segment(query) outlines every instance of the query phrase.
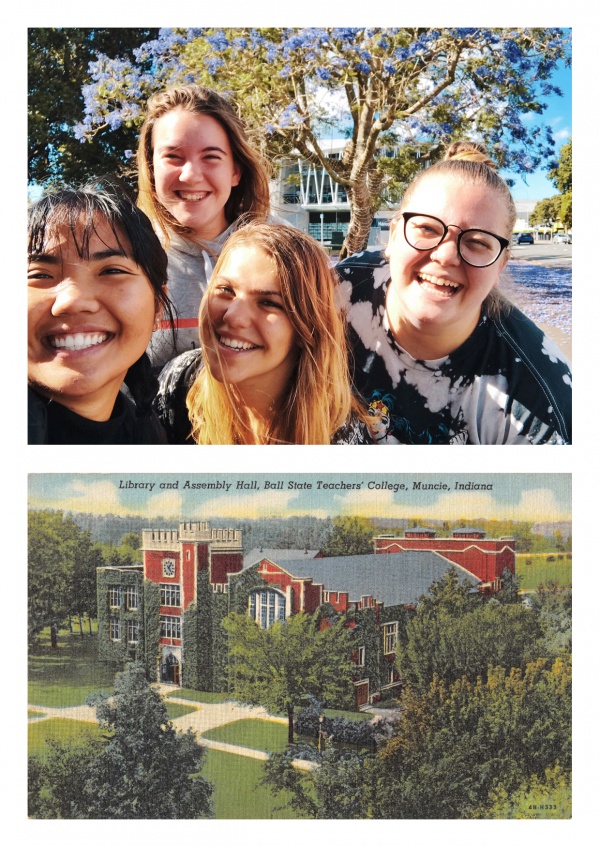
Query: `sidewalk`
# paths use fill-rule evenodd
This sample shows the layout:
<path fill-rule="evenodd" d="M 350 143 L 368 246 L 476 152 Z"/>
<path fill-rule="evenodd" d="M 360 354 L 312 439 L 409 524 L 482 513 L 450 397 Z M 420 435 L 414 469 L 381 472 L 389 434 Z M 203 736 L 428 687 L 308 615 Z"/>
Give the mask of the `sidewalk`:
<path fill-rule="evenodd" d="M 204 747 L 260 760 L 268 760 L 269 753 L 243 746 L 210 740 L 202 736 L 202 732 L 242 719 L 260 719 L 287 725 L 287 719 L 271 716 L 264 707 L 245 705 L 230 701 L 214 704 L 196 703 L 190 700 L 170 695 L 169 701 L 194 708 L 193 712 L 183 715 L 172 720 L 173 725 L 178 731 L 185 732 L 191 729 L 196 735 L 197 742 Z M 54 718 L 68 719 L 91 723 L 97 723 L 95 708 L 85 705 L 78 706 L 52 707 L 30 704 L 27 708 L 42 713 L 41 717 L 28 717 L 28 723 L 35 723 Z M 299 769 L 309 770 L 317 767 L 312 761 L 296 760 L 293 765 Z M 163 697 L 174 688 L 164 685 L 156 685 Z"/>

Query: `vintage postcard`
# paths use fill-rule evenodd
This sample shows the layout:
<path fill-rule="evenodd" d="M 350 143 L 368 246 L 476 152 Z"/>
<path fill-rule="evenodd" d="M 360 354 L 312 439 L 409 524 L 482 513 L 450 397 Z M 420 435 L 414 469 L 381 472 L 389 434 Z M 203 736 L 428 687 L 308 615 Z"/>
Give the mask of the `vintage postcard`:
<path fill-rule="evenodd" d="M 29 479 L 29 817 L 35 819 L 404 819 L 567 819 L 571 817 L 571 476 L 567 474 L 448 474 L 30 474 Z"/>

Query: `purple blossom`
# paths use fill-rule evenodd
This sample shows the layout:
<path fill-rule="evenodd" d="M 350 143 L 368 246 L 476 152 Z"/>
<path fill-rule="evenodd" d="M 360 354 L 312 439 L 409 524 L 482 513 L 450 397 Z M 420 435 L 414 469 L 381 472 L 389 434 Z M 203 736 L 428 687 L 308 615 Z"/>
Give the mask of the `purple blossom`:
<path fill-rule="evenodd" d="M 225 63 L 223 59 L 219 57 L 207 57 L 204 63 L 207 69 L 212 76 L 215 76 L 219 67 L 223 66 Z"/>
<path fill-rule="evenodd" d="M 224 32 L 221 30 L 212 35 L 206 36 L 206 41 L 218 52 L 222 52 L 229 47 L 229 42 L 226 37 Z"/>
<path fill-rule="evenodd" d="M 128 149 L 124 151 L 124 155 L 127 160 L 128 158 L 128 160 L 133 158 L 135 154 L 133 150 L 129 149 Z"/>
<path fill-rule="evenodd" d="M 371 71 L 370 65 L 366 61 L 357 62 L 354 67 L 356 71 L 363 74 L 368 75 Z"/>
<path fill-rule="evenodd" d="M 327 68 L 323 67 L 318 67 L 316 70 L 316 75 L 320 80 L 325 81 L 332 78 L 332 74 Z"/>

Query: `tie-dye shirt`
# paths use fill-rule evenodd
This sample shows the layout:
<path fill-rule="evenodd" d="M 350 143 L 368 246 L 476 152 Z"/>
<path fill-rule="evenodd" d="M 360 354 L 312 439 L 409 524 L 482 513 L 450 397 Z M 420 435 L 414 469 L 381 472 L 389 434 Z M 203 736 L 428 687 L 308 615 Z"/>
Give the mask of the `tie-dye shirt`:
<path fill-rule="evenodd" d="M 389 264 L 383 253 L 366 251 L 345 259 L 337 267 L 341 282 L 339 291 L 342 307 L 347 313 L 356 389 L 362 396 L 369 411 L 371 436 L 377 443 L 430 444 L 563 444 L 571 442 L 571 375 L 568 362 L 554 342 L 515 307 L 498 317 L 483 316 L 471 336 L 451 354 L 433 361 L 415 360 L 396 343 L 389 327 L 385 310 L 385 297 L 390 278 Z"/>

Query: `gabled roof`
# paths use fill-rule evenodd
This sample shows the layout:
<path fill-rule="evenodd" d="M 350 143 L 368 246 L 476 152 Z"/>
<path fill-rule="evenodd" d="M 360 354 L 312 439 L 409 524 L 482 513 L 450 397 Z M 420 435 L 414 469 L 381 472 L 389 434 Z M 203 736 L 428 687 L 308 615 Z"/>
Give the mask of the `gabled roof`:
<path fill-rule="evenodd" d="M 349 593 L 349 601 L 358 601 L 364 596 L 372 596 L 387 606 L 411 604 L 415 603 L 421 595 L 427 593 L 432 583 L 438 580 L 451 568 L 457 571 L 460 581 L 467 579 L 474 587 L 480 580 L 458 565 L 431 551 L 406 551 L 400 553 L 329 557 L 321 558 L 285 559 L 285 569 L 297 578 L 312 578 L 314 583 L 323 584 L 325 590 Z M 272 550 L 271 561 L 283 564 L 284 559 L 277 557 L 277 550 Z"/>
<path fill-rule="evenodd" d="M 281 562 L 291 560 L 299 560 L 307 558 L 312 559 L 318 554 L 319 550 L 292 549 L 279 549 L 262 547 L 260 548 L 254 548 L 244 555 L 243 564 L 243 570 L 266 558 L 274 562 Z"/>

